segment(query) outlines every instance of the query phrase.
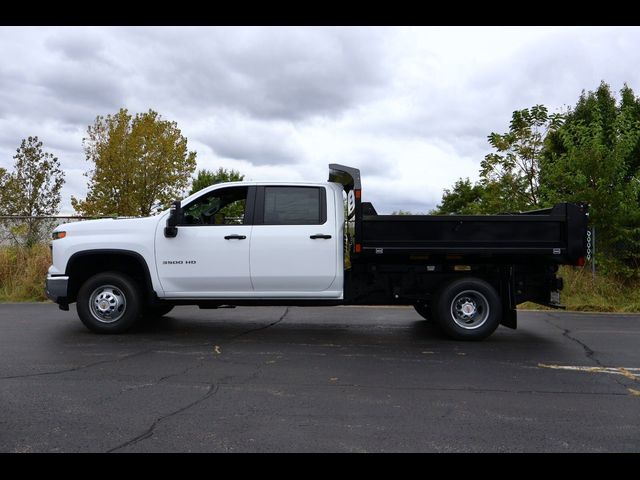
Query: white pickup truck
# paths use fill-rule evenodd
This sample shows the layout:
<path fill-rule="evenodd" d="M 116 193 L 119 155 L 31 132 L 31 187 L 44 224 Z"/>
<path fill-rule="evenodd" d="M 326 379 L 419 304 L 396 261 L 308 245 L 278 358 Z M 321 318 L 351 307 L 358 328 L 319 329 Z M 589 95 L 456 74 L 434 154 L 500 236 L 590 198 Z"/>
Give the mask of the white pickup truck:
<path fill-rule="evenodd" d="M 378 215 L 371 204 L 362 202 L 359 170 L 332 163 L 328 182 L 314 183 L 233 182 L 213 185 L 172 204 L 171 208 L 148 218 L 93 220 L 59 225 L 53 232 L 52 250 L 53 262 L 46 279 L 46 295 L 66 311 L 74 301 L 81 321 L 96 333 L 124 333 L 141 318 L 165 315 L 176 305 L 197 305 L 203 308 L 243 305 L 297 305 L 384 304 L 413 305 L 425 319 L 433 320 L 454 339 L 479 340 L 491 334 L 501 324 L 516 328 L 516 304 L 529 300 L 558 308 L 562 280 L 554 275 L 559 264 L 580 264 L 584 262 L 587 215 L 585 205 L 561 204 L 549 209 L 519 214 L 484 216 L 404 216 Z"/>

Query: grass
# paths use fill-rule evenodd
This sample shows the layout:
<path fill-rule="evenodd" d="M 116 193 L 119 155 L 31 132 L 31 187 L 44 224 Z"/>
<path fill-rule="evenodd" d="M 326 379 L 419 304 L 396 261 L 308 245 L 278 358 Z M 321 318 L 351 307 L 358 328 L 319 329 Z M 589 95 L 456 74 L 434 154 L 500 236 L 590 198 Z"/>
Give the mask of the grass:
<path fill-rule="evenodd" d="M 30 248 L 22 247 L 0 247 L 0 301 L 8 302 L 19 301 L 45 301 L 44 286 L 47 271 L 51 263 L 51 255 L 48 245 L 40 244 Z"/>
<path fill-rule="evenodd" d="M 559 275 L 564 278 L 564 288 L 561 294 L 561 301 L 569 310 L 607 312 L 640 312 L 640 282 L 624 282 L 610 275 L 597 273 L 594 280 L 589 268 L 560 267 Z M 48 245 L 40 244 L 30 248 L 20 247 L 0 247 L 0 302 L 37 301 L 47 300 L 44 294 L 44 283 L 47 271 L 51 263 L 51 257 Z M 518 306 L 525 309 L 545 309 L 545 307 L 528 302 Z"/>
<path fill-rule="evenodd" d="M 564 288 L 561 292 L 561 303 L 566 306 L 567 310 L 601 312 L 640 312 L 640 282 L 625 282 L 612 275 L 607 275 L 597 272 L 594 280 L 590 268 L 562 266 L 557 274 L 564 279 Z M 524 309 L 546 309 L 548 308 L 527 302 L 518 307 Z"/>

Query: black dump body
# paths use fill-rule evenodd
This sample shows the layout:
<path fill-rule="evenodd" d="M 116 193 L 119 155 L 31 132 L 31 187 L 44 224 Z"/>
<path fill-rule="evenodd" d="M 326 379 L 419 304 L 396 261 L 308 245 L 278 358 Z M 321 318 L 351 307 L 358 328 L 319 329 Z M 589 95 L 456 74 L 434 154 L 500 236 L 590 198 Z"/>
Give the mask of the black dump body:
<path fill-rule="evenodd" d="M 403 253 L 430 254 L 458 254 L 475 257 L 493 258 L 518 263 L 531 263 L 546 260 L 559 264 L 577 264 L 584 255 L 587 223 L 586 206 L 562 202 L 549 209 L 513 214 L 465 216 L 453 215 L 362 215 L 361 250 L 363 255 Z"/>
<path fill-rule="evenodd" d="M 515 328 L 515 305 L 528 301 L 559 308 L 559 292 L 562 288 L 562 279 L 555 276 L 559 265 L 582 265 L 586 254 L 587 208 L 586 204 L 562 203 L 543 210 L 495 215 L 377 215 L 374 206 L 362 200 L 360 173 L 357 169 L 332 163 L 328 180 L 342 184 L 347 195 L 347 244 L 345 260 L 345 303 L 362 304 L 407 304 L 428 303 L 443 285 L 462 277 L 473 277 L 482 279 L 492 284 L 503 300 L 503 324 Z"/>
<path fill-rule="evenodd" d="M 372 255 L 461 255 L 467 258 L 492 258 L 513 263 L 546 263 L 578 265 L 586 250 L 587 206 L 583 204 L 561 203 L 551 208 L 533 211 L 492 215 L 378 215 L 371 203 L 361 201 L 360 173 L 358 169 L 331 163 L 329 180 L 343 184 L 346 193 L 352 194 L 353 208 L 349 215 L 353 223 L 353 248 L 354 260 Z"/>

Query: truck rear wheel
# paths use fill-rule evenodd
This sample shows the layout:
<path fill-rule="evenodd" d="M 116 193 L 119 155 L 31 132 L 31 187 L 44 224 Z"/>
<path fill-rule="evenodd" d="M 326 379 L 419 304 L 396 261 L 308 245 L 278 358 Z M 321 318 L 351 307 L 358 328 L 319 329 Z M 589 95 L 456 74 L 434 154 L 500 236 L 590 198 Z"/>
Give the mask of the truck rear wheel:
<path fill-rule="evenodd" d="M 492 334 L 500 324 L 502 313 L 501 300 L 495 289 L 486 281 L 476 278 L 462 278 L 449 283 L 439 291 L 432 305 L 433 317 L 447 334 L 451 337 L 458 340 L 481 340 Z"/>
<path fill-rule="evenodd" d="M 139 287 L 129 276 L 118 272 L 108 272 L 95 275 L 84 282 L 78 292 L 77 299 L 77 312 L 82 322 L 87 328 L 96 333 L 116 334 L 125 332 L 133 326 L 141 316 L 142 308 Z"/>

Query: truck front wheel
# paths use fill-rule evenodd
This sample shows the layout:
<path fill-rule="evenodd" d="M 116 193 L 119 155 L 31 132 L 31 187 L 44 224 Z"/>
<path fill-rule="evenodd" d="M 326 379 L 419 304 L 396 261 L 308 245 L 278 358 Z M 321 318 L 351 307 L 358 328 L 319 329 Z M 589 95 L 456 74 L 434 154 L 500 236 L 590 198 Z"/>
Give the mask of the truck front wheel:
<path fill-rule="evenodd" d="M 77 312 L 83 324 L 93 332 L 110 334 L 123 333 L 132 327 L 140 318 L 142 311 L 142 306 L 139 288 L 135 281 L 128 276 L 118 272 L 107 272 L 95 275 L 84 282 L 78 292 L 77 299 Z"/>
<path fill-rule="evenodd" d="M 463 278 L 454 281 L 445 286 L 436 296 L 435 302 L 432 302 L 432 309 L 433 317 L 447 334 L 451 337 L 458 340 L 481 340 L 492 334 L 500 324 L 502 313 L 501 300 L 495 289 L 486 281 L 476 278 Z"/>

